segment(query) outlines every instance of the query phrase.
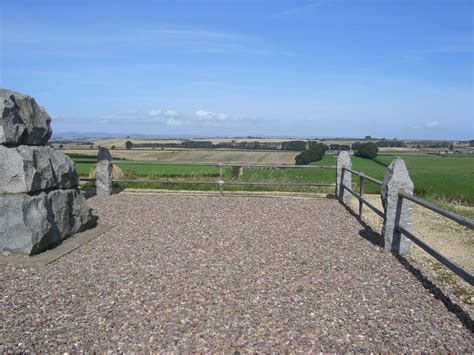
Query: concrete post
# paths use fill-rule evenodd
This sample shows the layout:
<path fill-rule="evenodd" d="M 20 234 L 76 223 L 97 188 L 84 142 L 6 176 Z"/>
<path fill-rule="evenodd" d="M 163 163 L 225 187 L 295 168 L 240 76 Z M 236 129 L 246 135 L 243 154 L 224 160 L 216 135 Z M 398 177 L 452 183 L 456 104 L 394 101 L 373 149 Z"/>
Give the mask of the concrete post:
<path fill-rule="evenodd" d="M 342 168 L 352 169 L 352 164 L 351 159 L 349 153 L 346 151 L 341 151 L 338 155 L 337 163 L 336 180 L 336 195 L 339 201 L 340 202 L 347 205 L 349 204 L 352 196 L 346 189 L 342 188 L 341 183 L 348 187 L 352 189 L 352 174 Z"/>
<path fill-rule="evenodd" d="M 101 147 L 98 152 L 96 172 L 96 192 L 98 196 L 107 196 L 111 195 L 112 191 L 112 157 L 108 149 Z"/>
<path fill-rule="evenodd" d="M 403 256 L 408 256 L 410 253 L 411 241 L 397 231 L 396 227 L 399 225 L 410 231 L 412 222 L 412 202 L 408 200 L 400 198 L 398 193 L 403 192 L 407 194 L 413 195 L 414 185 L 410 177 L 404 161 L 401 159 L 395 159 L 387 169 L 381 190 L 381 194 L 382 202 L 385 213 L 385 218 L 382 233 L 384 240 L 384 249 Z"/>

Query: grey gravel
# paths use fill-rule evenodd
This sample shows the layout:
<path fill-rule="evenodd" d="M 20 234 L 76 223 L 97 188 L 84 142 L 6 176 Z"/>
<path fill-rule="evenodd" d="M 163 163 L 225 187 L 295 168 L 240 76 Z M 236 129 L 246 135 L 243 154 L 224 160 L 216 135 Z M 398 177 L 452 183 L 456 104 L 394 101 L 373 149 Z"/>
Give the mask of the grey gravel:
<path fill-rule="evenodd" d="M 0 351 L 166 351 L 291 351 L 455 351 L 474 352 L 474 336 L 462 322 L 392 255 L 382 251 L 365 238 L 362 226 L 336 200 L 316 199 L 187 196 L 178 194 L 162 195 L 119 194 L 108 197 L 94 197 L 88 201 L 103 223 L 116 225 L 113 229 L 54 263 L 44 267 L 0 266 Z"/>

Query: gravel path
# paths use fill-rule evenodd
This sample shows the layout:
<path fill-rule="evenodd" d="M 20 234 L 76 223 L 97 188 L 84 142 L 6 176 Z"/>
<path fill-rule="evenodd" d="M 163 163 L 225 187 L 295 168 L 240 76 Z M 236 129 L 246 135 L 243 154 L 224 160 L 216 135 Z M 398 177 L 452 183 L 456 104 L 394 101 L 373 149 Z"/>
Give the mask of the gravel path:
<path fill-rule="evenodd" d="M 112 230 L 47 267 L 24 267 L 0 266 L 0 350 L 73 351 L 87 350 L 131 351 L 153 350 L 182 351 L 294 351 L 298 350 L 339 351 L 474 351 L 474 335 L 394 257 L 381 251 L 361 235 L 362 226 L 335 200 L 310 199 L 233 197 L 222 198 L 201 196 L 120 194 L 107 198 L 93 198 L 88 201 L 104 223 L 116 225 Z"/>

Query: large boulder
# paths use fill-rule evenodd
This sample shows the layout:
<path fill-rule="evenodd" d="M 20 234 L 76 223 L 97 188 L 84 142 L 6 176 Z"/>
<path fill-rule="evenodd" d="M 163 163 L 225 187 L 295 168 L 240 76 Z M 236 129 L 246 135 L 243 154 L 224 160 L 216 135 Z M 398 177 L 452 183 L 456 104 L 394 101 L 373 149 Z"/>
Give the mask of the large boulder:
<path fill-rule="evenodd" d="M 69 189 L 78 186 L 79 182 L 79 177 L 75 169 L 73 161 L 65 154 L 50 147 L 25 146 L 25 145 L 10 148 L 0 145 L 0 179 L 0 194 L 11 193 L 28 193 L 59 188 L 62 189 Z"/>
<path fill-rule="evenodd" d="M 89 209 L 85 199 L 79 189 L 70 189 L 66 190 L 55 190 L 48 193 L 42 192 L 33 196 L 22 194 L 0 195 L 0 250 L 33 255 L 52 247 L 73 234 L 91 227 L 96 222 Z"/>
<path fill-rule="evenodd" d="M 0 89 L 0 144 L 11 146 L 23 145 L 45 145 L 53 134 L 50 125 L 51 119 L 47 112 L 40 106 L 36 102 L 31 96 L 26 95 L 5 89 Z"/>

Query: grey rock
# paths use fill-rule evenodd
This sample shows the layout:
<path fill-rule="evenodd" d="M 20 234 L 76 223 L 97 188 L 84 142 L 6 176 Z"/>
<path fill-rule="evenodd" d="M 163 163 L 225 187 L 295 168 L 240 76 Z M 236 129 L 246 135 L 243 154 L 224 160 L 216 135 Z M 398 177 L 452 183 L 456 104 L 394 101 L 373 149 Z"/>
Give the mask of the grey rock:
<path fill-rule="evenodd" d="M 382 202 L 385 214 L 385 218 L 382 232 L 384 239 L 384 249 L 403 256 L 409 256 L 411 245 L 411 241 L 396 230 L 396 225 L 399 225 L 410 231 L 412 223 L 412 202 L 405 199 L 399 199 L 398 193 L 401 191 L 407 194 L 413 195 L 414 185 L 410 177 L 404 161 L 401 159 L 396 159 L 388 166 L 383 182 L 381 193 Z"/>
<path fill-rule="evenodd" d="M 96 170 L 96 192 L 98 196 L 107 196 L 111 195 L 112 191 L 112 157 L 108 149 L 101 147 L 99 150 L 98 154 Z"/>
<path fill-rule="evenodd" d="M 26 177 L 24 171 L 23 159 L 21 157 L 18 151 L 14 148 L 10 148 L 0 145 L 0 193 L 19 193 L 26 192 Z"/>
<path fill-rule="evenodd" d="M 51 221 L 48 215 L 47 196 L 44 192 L 36 196 L 20 195 L 8 195 L 0 196 L 0 249 L 3 251 L 20 252 L 32 255 L 40 251 L 45 248 L 48 240 L 55 239 Z"/>
<path fill-rule="evenodd" d="M 0 194 L 11 193 L 28 193 L 58 188 L 65 189 L 72 188 L 79 185 L 79 177 L 75 170 L 73 161 L 63 153 L 51 147 L 22 146 L 9 148 L 5 146 L 0 145 Z"/>
<path fill-rule="evenodd" d="M 62 189 L 69 189 L 75 187 L 79 185 L 79 176 L 75 169 L 74 163 L 71 158 L 62 152 L 53 148 L 49 146 L 44 148 L 39 148 L 45 150 L 48 154 L 50 158 L 51 163 L 56 182 L 58 187 Z"/>
<path fill-rule="evenodd" d="M 347 151 L 341 151 L 338 155 L 336 171 L 336 195 L 339 201 L 345 204 L 349 204 L 352 196 L 347 190 L 342 188 L 341 183 L 348 187 L 352 189 L 352 178 L 351 173 L 347 171 L 343 171 L 343 167 L 344 168 L 352 169 L 352 164 L 350 156 Z"/>
<path fill-rule="evenodd" d="M 4 144 L 10 146 L 23 145 L 45 145 L 51 137 L 52 133 L 50 124 L 52 120 L 43 107 L 39 106 L 31 96 L 26 95 L 5 89 L 0 89 L 0 144 Z"/>
<path fill-rule="evenodd" d="M 57 244 L 73 234 L 91 227 L 95 221 L 84 197 L 78 188 L 67 190 L 55 190 L 48 193 L 42 192 L 33 196 L 22 194 L 0 195 L 0 250 L 31 255 L 38 253 Z"/>
<path fill-rule="evenodd" d="M 70 211 L 69 218 L 69 222 L 71 230 L 71 234 L 74 234 L 83 230 L 84 230 L 85 226 L 88 226 L 92 223 L 94 223 L 94 218 L 89 207 L 88 206 L 87 201 L 83 193 L 78 189 L 74 189 L 70 191 L 69 200 Z"/>

